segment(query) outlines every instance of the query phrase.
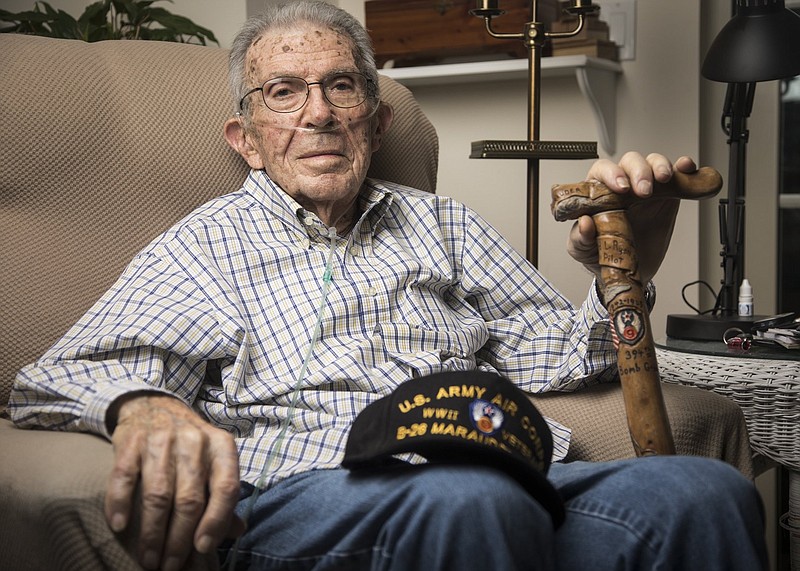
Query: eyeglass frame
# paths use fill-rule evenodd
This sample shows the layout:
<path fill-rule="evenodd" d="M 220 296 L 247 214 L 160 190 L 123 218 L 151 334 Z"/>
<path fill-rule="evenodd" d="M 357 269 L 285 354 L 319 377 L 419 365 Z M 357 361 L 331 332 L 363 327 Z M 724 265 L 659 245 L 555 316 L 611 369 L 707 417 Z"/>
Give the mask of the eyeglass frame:
<path fill-rule="evenodd" d="M 244 102 L 247 97 L 255 92 L 260 91 L 262 95 L 262 100 L 267 108 L 273 112 L 283 114 L 293 113 L 302 109 L 308 101 L 310 93 L 311 86 L 315 85 L 319 85 L 324 98 L 331 105 L 340 109 L 352 109 L 359 106 L 375 95 L 371 91 L 370 86 L 374 84 L 373 80 L 365 74 L 359 71 L 341 71 L 331 73 L 320 81 L 310 82 L 303 78 L 294 76 L 276 76 L 266 80 L 258 87 L 252 88 L 243 95 L 239 102 L 239 108 L 240 112 L 244 112 Z M 264 95 L 264 87 L 269 83 L 282 79 L 294 79 L 299 80 L 306 84 L 306 95 L 304 100 L 300 106 L 295 109 L 288 111 L 278 111 L 269 106 Z M 360 76 L 364 81 L 365 92 L 364 97 L 359 103 L 351 106 L 344 107 L 330 101 L 324 87 L 324 83 L 330 79 L 342 75 L 353 75 Z"/>

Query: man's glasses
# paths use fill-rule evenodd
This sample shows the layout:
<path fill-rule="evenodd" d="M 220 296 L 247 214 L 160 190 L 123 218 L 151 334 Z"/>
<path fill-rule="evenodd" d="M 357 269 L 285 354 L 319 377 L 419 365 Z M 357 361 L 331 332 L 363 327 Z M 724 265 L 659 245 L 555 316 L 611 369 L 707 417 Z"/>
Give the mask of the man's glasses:
<path fill-rule="evenodd" d="M 311 85 L 319 85 L 327 101 L 332 105 L 339 108 L 350 108 L 358 106 L 366 100 L 368 79 L 358 72 L 346 72 L 331 75 L 318 82 L 308 82 L 302 78 L 292 77 L 278 77 L 267 80 L 259 87 L 251 89 L 240 99 L 239 108 L 243 110 L 244 101 L 252 93 L 261 91 L 265 105 L 271 110 L 278 113 L 290 113 L 301 109 L 308 99 Z"/>

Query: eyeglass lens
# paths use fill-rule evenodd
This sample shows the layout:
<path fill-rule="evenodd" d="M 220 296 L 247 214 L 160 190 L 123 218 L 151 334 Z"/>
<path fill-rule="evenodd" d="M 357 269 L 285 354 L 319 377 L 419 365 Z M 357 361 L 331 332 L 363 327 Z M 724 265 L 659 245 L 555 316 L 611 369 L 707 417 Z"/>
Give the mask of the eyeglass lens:
<path fill-rule="evenodd" d="M 268 108 L 276 112 L 292 112 L 301 108 L 306 103 L 311 85 L 320 85 L 328 102 L 337 107 L 344 108 L 354 107 L 362 103 L 366 98 L 366 79 L 359 73 L 340 73 L 325 78 L 320 82 L 306 82 L 303 78 L 289 77 L 280 77 L 271 79 L 265 82 L 262 87 L 262 93 L 264 101 Z"/>

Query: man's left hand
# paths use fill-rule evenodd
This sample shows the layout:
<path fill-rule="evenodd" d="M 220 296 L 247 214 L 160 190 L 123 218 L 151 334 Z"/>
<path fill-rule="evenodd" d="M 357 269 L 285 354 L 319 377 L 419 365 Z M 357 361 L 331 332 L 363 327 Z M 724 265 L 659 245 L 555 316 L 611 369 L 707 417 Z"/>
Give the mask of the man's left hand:
<path fill-rule="evenodd" d="M 607 159 L 595 161 L 585 179 L 601 181 L 613 191 L 621 193 L 632 192 L 645 200 L 637 201 L 627 210 L 628 218 L 632 228 L 639 261 L 639 273 L 643 284 L 652 279 L 666 254 L 679 208 L 680 200 L 652 197 L 653 182 L 666 182 L 670 180 L 674 169 L 690 174 L 698 169 L 692 159 L 685 156 L 676 160 L 674 165 L 663 155 L 652 153 L 646 157 L 630 151 L 624 155 L 618 165 Z M 600 273 L 595 226 L 591 216 L 583 216 L 574 223 L 569 236 L 568 251 L 572 257 L 583 264 L 599 278 Z"/>

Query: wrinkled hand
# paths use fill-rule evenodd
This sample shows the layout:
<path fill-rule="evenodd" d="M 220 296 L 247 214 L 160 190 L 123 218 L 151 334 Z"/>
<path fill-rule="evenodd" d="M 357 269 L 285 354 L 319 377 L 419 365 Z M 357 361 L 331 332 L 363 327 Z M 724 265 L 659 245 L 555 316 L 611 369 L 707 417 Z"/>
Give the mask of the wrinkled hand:
<path fill-rule="evenodd" d="M 654 153 L 644 157 L 637 153 L 629 152 L 624 155 L 618 165 L 606 159 L 597 160 L 589 170 L 586 180 L 598 180 L 617 193 L 633 192 L 642 198 L 651 197 L 654 181 L 665 182 L 671 179 L 674 168 L 686 173 L 694 172 L 697 168 L 693 160 L 687 157 L 681 157 L 672 164 L 666 157 Z M 664 258 L 669 244 L 681 200 L 652 197 L 633 204 L 627 211 L 628 219 L 631 225 L 638 255 L 640 276 L 643 284 L 652 279 Z M 567 250 L 572 257 L 583 264 L 599 278 L 600 274 L 595 226 L 591 216 L 582 216 L 574 224 L 570 232 Z"/>
<path fill-rule="evenodd" d="M 190 555 L 193 547 L 201 553 L 210 553 L 226 537 L 234 537 L 243 533 L 244 525 L 233 513 L 239 494 L 238 454 L 233 439 L 228 433 L 209 424 L 178 399 L 167 396 L 149 394 L 135 396 L 122 402 L 117 411 L 112 440 L 115 453 L 114 465 L 110 475 L 105 498 L 105 515 L 114 532 L 121 532 L 130 522 L 137 485 L 141 487 L 141 527 L 138 549 L 140 563 L 147 569 L 180 569 Z"/>

